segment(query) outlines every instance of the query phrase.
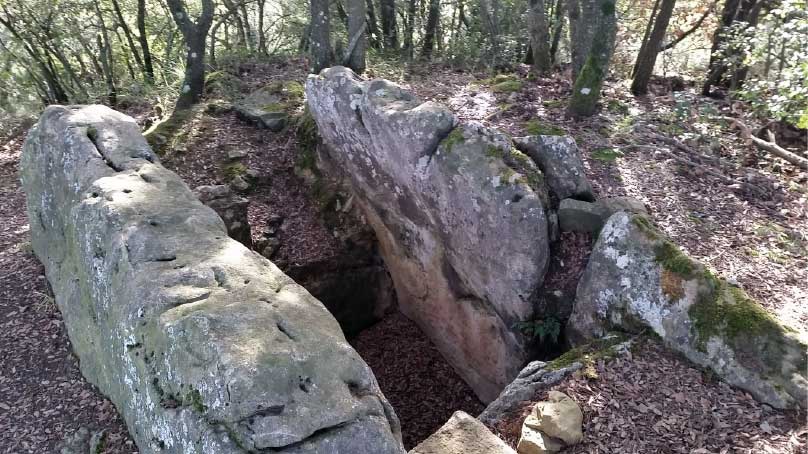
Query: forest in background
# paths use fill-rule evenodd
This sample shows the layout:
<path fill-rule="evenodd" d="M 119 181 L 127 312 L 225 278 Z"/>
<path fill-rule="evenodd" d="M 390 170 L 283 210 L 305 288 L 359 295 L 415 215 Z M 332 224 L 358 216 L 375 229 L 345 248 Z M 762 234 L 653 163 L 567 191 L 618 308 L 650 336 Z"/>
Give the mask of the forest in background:
<path fill-rule="evenodd" d="M 594 114 L 604 77 L 626 82 L 624 89 L 638 95 L 646 94 L 653 76 L 673 88 L 689 82 L 703 94 L 747 101 L 763 122 L 778 121 L 803 130 L 808 126 L 808 13 L 805 0 L 614 0 L 310 0 L 1 0 L 0 5 L 0 123 L 36 114 L 47 104 L 103 103 L 115 107 L 148 103 L 161 117 L 194 104 L 203 96 L 205 84 L 222 83 L 230 74 L 238 75 L 238 63 L 249 60 L 269 60 L 302 54 L 310 55 L 311 71 L 340 63 L 360 72 L 380 65 L 405 69 L 430 59 L 454 68 L 506 73 L 525 62 L 537 77 L 561 70 L 574 84 L 567 112 L 576 118 Z"/>

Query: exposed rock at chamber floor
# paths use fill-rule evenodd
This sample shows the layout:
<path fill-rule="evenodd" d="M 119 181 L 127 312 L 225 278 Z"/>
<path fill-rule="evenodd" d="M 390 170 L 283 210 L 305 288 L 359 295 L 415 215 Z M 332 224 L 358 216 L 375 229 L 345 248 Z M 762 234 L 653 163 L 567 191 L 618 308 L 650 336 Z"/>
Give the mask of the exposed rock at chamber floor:
<path fill-rule="evenodd" d="M 266 450 L 291 453 L 403 453 L 398 421 L 367 366 L 345 340 L 338 324 L 325 307 L 270 262 L 229 237 L 221 219 L 195 197 L 178 176 L 162 167 L 143 139 L 134 120 L 102 106 L 49 107 L 26 139 L 20 172 L 27 197 L 33 248 L 45 268 L 74 348 L 81 361 L 81 372 L 116 404 L 141 452 L 238 453 Z"/>

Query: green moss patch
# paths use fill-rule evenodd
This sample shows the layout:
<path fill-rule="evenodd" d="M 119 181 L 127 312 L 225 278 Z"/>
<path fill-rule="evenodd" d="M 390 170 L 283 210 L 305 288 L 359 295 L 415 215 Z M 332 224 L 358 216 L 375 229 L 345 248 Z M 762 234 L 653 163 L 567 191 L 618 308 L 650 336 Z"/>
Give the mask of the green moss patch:
<path fill-rule="evenodd" d="M 585 368 L 592 365 L 597 361 L 601 359 L 606 359 L 614 357 L 617 353 L 614 347 L 628 340 L 623 334 L 612 334 L 608 336 L 591 342 L 591 343 L 576 347 L 570 350 L 547 364 L 546 369 L 551 371 L 561 369 L 572 365 L 577 362 L 581 363 Z"/>
<path fill-rule="evenodd" d="M 601 161 L 606 162 L 614 162 L 619 158 L 623 156 L 623 153 L 616 149 L 612 148 L 599 148 L 590 154 L 591 158 Z"/>
<path fill-rule="evenodd" d="M 458 127 L 455 128 L 442 140 L 441 145 L 447 152 L 451 152 L 453 147 L 458 144 L 463 143 L 465 140 L 463 133 L 462 128 Z"/>
<path fill-rule="evenodd" d="M 520 91 L 523 85 L 519 77 L 513 74 L 500 74 L 491 78 L 482 80 L 480 82 L 491 87 L 491 91 L 495 93 L 508 93 Z"/>
<path fill-rule="evenodd" d="M 244 175 L 248 171 L 247 167 L 243 164 L 239 162 L 234 162 L 236 163 L 231 163 L 224 166 L 223 171 L 225 177 L 228 181 L 240 176 Z"/>
<path fill-rule="evenodd" d="M 567 134 L 562 128 L 544 123 L 538 120 L 531 120 L 522 124 L 526 132 L 532 135 L 544 135 L 559 136 Z"/>
<path fill-rule="evenodd" d="M 662 240 L 660 244 L 655 249 L 655 259 L 666 270 L 676 274 L 687 280 L 693 279 L 698 276 L 698 271 L 703 267 L 686 255 L 674 244 L 667 240 Z"/>

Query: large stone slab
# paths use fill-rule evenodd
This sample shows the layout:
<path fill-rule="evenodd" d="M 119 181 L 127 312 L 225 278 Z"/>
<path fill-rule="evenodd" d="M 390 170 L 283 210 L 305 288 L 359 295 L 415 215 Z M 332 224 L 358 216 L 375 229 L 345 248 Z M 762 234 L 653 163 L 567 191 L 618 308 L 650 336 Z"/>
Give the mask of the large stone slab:
<path fill-rule="evenodd" d="M 574 308 L 568 327 L 568 335 L 574 342 L 601 336 L 611 329 L 633 332 L 651 329 L 670 347 L 700 366 L 711 369 L 725 381 L 749 392 L 761 401 L 778 408 L 805 406 L 808 393 L 808 344 L 805 337 L 783 326 L 742 290 L 713 275 L 702 265 L 686 256 L 643 216 L 620 211 L 613 215 L 603 228 L 579 284 Z"/>
<path fill-rule="evenodd" d="M 526 359 L 525 340 L 515 325 L 534 316 L 532 299 L 547 270 L 548 238 L 541 173 L 530 159 L 514 149 L 509 137 L 475 124 L 457 124 L 449 109 L 434 103 L 421 101 L 396 85 L 384 80 L 363 81 L 347 68 L 335 67 L 309 77 L 306 86 L 308 104 L 326 147 L 321 157 L 330 173 L 343 172 L 379 239 L 381 253 L 393 278 L 402 312 L 417 323 L 483 401 L 491 401 L 516 375 Z"/>
<path fill-rule="evenodd" d="M 403 453 L 397 417 L 377 386 L 373 373 L 346 341 L 338 325 L 324 306 L 267 260 L 228 237 L 222 219 L 196 199 L 180 178 L 160 165 L 131 118 L 102 106 L 72 107 L 49 106 L 26 140 L 21 166 L 23 186 L 26 191 L 33 247 L 44 266 L 84 375 L 115 403 L 142 453 L 235 453 L 258 452 L 312 453 Z"/>
<path fill-rule="evenodd" d="M 515 454 L 514 450 L 494 434 L 478 420 L 464 412 L 456 411 L 446 424 L 428 438 L 411 450 L 408 454 Z"/>

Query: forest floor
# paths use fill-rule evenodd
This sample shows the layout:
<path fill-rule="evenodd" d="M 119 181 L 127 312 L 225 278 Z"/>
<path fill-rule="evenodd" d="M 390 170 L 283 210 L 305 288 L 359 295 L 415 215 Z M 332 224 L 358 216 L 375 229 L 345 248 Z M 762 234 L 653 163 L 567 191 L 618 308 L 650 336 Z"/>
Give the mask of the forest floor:
<path fill-rule="evenodd" d="M 517 136 L 538 132 L 571 134 L 578 143 L 597 195 L 629 195 L 645 202 L 656 223 L 684 249 L 719 274 L 738 283 L 784 323 L 808 333 L 808 212 L 808 175 L 785 162 L 756 152 L 715 116 L 741 113 L 739 106 L 703 98 L 686 91 L 639 99 L 625 96 L 626 86 L 608 84 L 602 113 L 588 120 L 575 123 L 562 115 L 570 84 L 561 76 L 529 81 L 523 68 L 517 71 L 518 90 L 496 93 L 483 76 L 435 65 L 401 69 L 391 66 L 375 67 L 376 76 L 392 79 L 416 91 L 422 98 L 447 104 L 463 120 L 477 120 Z M 16 172 L 23 135 L 0 136 L 0 246 L 0 393 L 0 453 L 55 452 L 61 440 L 81 427 L 107 431 L 106 453 L 137 452 L 113 406 L 82 378 L 59 314 L 48 291 L 43 269 L 31 252 L 23 197 Z M 651 343 L 633 351 L 632 356 L 596 365 L 596 374 L 574 377 L 557 385 L 579 402 L 585 413 L 585 443 L 567 452 L 804 453 L 808 437 L 804 413 L 776 411 L 731 388 Z M 221 163 L 228 150 L 236 148 L 249 152 L 243 163 L 263 176 L 251 197 L 250 218 L 255 239 L 264 232 L 269 215 L 283 212 L 285 233 L 278 260 L 292 263 L 328 255 L 333 238 L 318 220 L 316 205 L 293 171 L 298 146 L 293 132 L 276 134 L 252 128 L 229 114 L 213 116 L 203 114 L 195 119 L 182 148 L 166 156 L 164 164 L 181 175 L 191 187 L 225 182 Z M 398 349 L 390 333 L 402 333 L 398 339 L 418 337 L 420 332 L 399 315 L 361 334 L 353 343 L 374 368 L 382 388 L 397 407 L 410 445 L 435 429 L 457 408 L 473 414 L 481 408 L 438 356 L 419 354 L 424 349 Z M 234 96 L 273 80 L 304 79 L 304 62 L 293 60 L 269 65 L 238 65 L 231 69 L 238 81 Z M 656 141 L 654 133 L 677 139 L 698 151 L 698 155 Z M 511 425 L 498 430 L 511 443 L 524 415 L 515 415 Z M 128 112 L 143 122 L 149 111 L 132 108 Z M 429 398 L 443 390 L 449 397 Z M 681 165 L 681 157 L 698 165 Z"/>

